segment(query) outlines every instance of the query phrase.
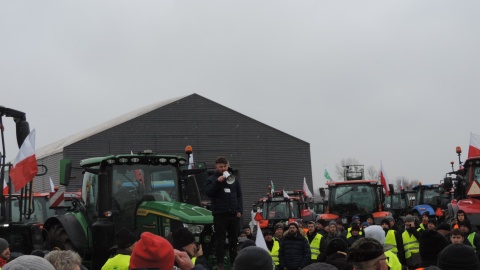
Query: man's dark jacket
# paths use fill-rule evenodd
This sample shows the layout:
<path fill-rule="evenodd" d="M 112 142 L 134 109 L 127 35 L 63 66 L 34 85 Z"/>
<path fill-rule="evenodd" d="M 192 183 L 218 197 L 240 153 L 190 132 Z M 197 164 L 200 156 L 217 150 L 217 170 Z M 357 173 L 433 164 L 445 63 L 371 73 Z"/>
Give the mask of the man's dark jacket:
<path fill-rule="evenodd" d="M 222 175 L 217 170 L 211 176 L 207 178 L 205 185 L 206 193 L 211 199 L 211 210 L 213 215 L 220 214 L 230 214 L 243 213 L 243 204 L 242 193 L 238 176 L 233 184 L 228 184 L 226 180 L 222 182 L 218 182 L 218 178 Z"/>
<path fill-rule="evenodd" d="M 282 238 L 280 242 L 279 253 L 279 269 L 284 269 L 285 266 L 288 270 L 296 269 L 301 269 L 311 263 L 311 253 L 309 244 L 307 239 L 298 232 L 295 237 L 288 234 Z"/>

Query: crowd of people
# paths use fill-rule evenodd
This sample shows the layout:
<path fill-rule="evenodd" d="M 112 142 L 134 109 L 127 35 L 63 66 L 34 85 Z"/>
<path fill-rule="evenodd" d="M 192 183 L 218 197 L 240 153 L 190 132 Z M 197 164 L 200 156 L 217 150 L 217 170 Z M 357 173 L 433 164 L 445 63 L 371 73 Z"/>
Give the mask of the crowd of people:
<path fill-rule="evenodd" d="M 388 217 L 382 220 L 380 225 L 374 225 L 373 216 L 369 216 L 362 222 L 358 216 L 353 216 L 351 225 L 346 228 L 341 220 L 329 221 L 319 219 L 315 222 L 311 221 L 305 223 L 301 220 L 285 225 L 281 223 L 275 225 L 272 231 L 266 230 L 263 235 L 276 270 L 319 269 L 392 269 L 397 270 L 410 269 L 480 269 L 480 236 L 463 211 L 459 210 L 454 224 L 441 223 L 437 224 L 436 218 L 429 218 L 428 213 L 424 213 L 420 219 L 407 213 L 402 226 L 397 226 L 393 217 Z"/>

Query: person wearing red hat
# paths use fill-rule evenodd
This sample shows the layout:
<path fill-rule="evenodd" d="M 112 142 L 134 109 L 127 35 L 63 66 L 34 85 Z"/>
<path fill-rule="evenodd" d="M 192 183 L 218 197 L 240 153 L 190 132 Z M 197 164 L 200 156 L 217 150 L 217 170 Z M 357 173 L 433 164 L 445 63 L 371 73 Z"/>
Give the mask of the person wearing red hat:
<path fill-rule="evenodd" d="M 181 270 L 189 270 L 195 267 L 186 252 L 182 252 L 174 249 L 168 240 L 160 236 L 147 232 L 143 232 L 139 240 L 136 244 L 131 255 L 130 262 L 130 270 L 150 268 L 161 270 L 172 270 L 176 262 Z"/>

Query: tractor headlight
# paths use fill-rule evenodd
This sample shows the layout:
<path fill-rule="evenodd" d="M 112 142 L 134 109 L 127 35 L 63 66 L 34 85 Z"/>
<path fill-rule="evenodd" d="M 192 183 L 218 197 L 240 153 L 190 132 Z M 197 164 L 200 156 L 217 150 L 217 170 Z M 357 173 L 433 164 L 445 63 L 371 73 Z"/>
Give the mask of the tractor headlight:
<path fill-rule="evenodd" d="M 191 232 L 194 234 L 199 234 L 203 231 L 204 227 L 204 225 L 194 224 L 188 224 L 184 223 L 184 227 L 185 227 Z"/>

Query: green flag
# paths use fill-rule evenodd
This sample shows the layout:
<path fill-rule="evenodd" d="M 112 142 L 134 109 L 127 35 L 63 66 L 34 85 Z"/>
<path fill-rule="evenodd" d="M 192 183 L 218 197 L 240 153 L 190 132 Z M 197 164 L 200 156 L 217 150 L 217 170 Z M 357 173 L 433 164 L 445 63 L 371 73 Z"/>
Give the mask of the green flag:
<path fill-rule="evenodd" d="M 327 180 L 332 181 L 332 180 L 327 170 L 328 169 L 325 169 L 324 174 L 324 176 Z"/>

